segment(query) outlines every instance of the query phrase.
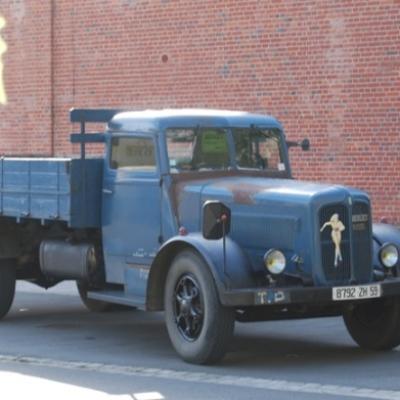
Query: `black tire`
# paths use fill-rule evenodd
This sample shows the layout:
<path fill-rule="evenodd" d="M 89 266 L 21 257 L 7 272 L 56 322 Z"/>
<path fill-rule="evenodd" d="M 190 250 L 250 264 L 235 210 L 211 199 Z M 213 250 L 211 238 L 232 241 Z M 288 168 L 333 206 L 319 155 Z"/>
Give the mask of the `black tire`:
<path fill-rule="evenodd" d="M 14 299 L 16 282 L 16 271 L 14 263 L 10 260 L 2 260 L 0 263 L 0 319 L 6 316 L 10 309 Z"/>
<path fill-rule="evenodd" d="M 400 344 L 400 297 L 388 297 L 390 298 L 377 299 L 356 305 L 352 308 L 346 310 L 343 316 L 346 327 L 351 336 L 360 347 L 371 350 L 389 350 L 394 348 Z"/>
<path fill-rule="evenodd" d="M 196 364 L 213 364 L 222 359 L 226 352 L 233 334 L 234 326 L 234 310 L 221 305 L 219 300 L 216 286 L 208 266 L 195 251 L 186 250 L 177 255 L 172 264 L 168 273 L 165 287 L 164 300 L 166 325 L 172 345 L 184 361 Z"/>

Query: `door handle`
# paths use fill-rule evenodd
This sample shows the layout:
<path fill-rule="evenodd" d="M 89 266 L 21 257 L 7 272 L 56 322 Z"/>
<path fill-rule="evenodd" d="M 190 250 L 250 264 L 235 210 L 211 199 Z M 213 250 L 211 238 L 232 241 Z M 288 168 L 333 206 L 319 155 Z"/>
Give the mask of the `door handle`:
<path fill-rule="evenodd" d="M 109 189 L 104 189 L 103 187 L 102 192 L 105 194 L 113 194 L 113 191 Z"/>

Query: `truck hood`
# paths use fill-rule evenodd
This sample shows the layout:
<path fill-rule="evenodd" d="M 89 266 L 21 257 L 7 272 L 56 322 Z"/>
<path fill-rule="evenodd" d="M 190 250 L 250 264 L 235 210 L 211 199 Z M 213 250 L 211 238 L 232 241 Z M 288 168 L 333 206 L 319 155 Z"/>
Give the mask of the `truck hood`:
<path fill-rule="evenodd" d="M 185 227 L 189 232 L 196 232 L 201 231 L 202 216 L 202 206 L 206 200 L 218 200 L 230 207 L 232 216 L 230 238 L 240 245 L 252 261 L 255 270 L 260 267 L 263 254 L 270 248 L 284 249 L 289 257 L 293 254 L 300 254 L 311 271 L 311 265 L 316 262 L 311 255 L 316 253 L 316 244 L 319 240 L 320 225 L 319 212 L 325 206 L 335 204 L 350 204 L 357 199 L 369 203 L 368 196 L 359 190 L 338 185 L 323 184 L 285 179 L 242 177 L 236 176 L 204 180 L 186 181 L 178 183 L 176 188 L 177 212 L 180 225 Z"/>
<path fill-rule="evenodd" d="M 313 276 L 314 283 L 318 284 L 326 282 L 321 262 L 321 228 L 333 214 L 343 209 L 348 209 L 354 204 L 366 204 L 369 210 L 369 200 L 367 195 L 359 190 L 338 185 L 323 184 L 285 179 L 241 177 L 236 176 L 203 180 L 178 182 L 176 189 L 177 211 L 180 225 L 185 227 L 188 232 L 201 232 L 202 216 L 202 206 L 206 200 L 219 200 L 231 208 L 231 229 L 228 238 L 239 245 L 248 259 L 252 269 L 257 273 L 265 270 L 263 259 L 265 252 L 272 248 L 283 250 L 288 261 L 287 272 L 293 274 L 299 273 L 294 259 L 302 259 L 302 269 L 307 276 Z M 350 221 L 345 218 L 344 222 L 349 232 Z M 330 244 L 330 235 L 327 240 Z"/>
<path fill-rule="evenodd" d="M 241 206 L 253 206 L 260 205 L 271 206 L 276 203 L 282 206 L 292 207 L 296 204 L 303 205 L 328 201 L 341 202 L 352 196 L 357 196 L 368 197 L 365 193 L 353 188 L 350 188 L 338 185 L 324 184 L 286 179 L 243 177 L 225 177 L 216 179 L 185 181 L 179 183 L 176 190 L 178 207 L 178 216 L 182 217 L 181 213 L 187 211 L 191 214 L 196 214 L 201 208 L 202 203 L 207 200 L 219 200 L 234 209 Z"/>

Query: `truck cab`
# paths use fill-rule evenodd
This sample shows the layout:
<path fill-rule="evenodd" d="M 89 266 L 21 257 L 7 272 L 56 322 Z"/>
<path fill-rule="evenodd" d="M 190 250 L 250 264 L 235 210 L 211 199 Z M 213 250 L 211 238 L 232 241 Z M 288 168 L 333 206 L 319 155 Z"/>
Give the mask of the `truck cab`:
<path fill-rule="evenodd" d="M 107 152 L 104 165 L 102 197 L 102 236 L 107 282 L 119 284 L 126 284 L 126 274 L 137 274 L 141 279 L 133 279 L 138 290 L 134 296 L 141 295 L 145 302 L 147 283 L 144 278 L 160 250 L 170 246 L 178 239 L 181 243 L 200 233 L 202 229 L 202 205 L 209 200 L 220 200 L 228 204 L 246 205 L 252 194 L 246 194 L 246 187 L 257 191 L 257 185 L 264 185 L 263 179 L 279 180 L 291 178 L 290 166 L 284 137 L 279 123 L 272 118 L 249 116 L 244 113 L 203 110 L 164 110 L 158 111 L 117 113 L 108 124 L 108 130 L 105 136 Z M 240 222 L 235 218 L 233 226 L 237 231 L 231 238 L 242 235 Z M 207 248 L 211 244 L 202 238 Z M 236 186 L 238 194 L 232 194 Z M 243 197 L 238 203 L 237 195 Z M 139 289 L 141 280 L 143 287 Z"/>
<path fill-rule="evenodd" d="M 91 310 L 102 311 L 114 303 L 153 311 L 164 310 L 167 329 L 174 348 L 185 361 L 196 363 L 213 363 L 223 358 L 236 322 L 243 322 L 342 315 L 351 336 L 362 347 L 379 350 L 392 348 L 400 344 L 400 299 L 399 230 L 387 224 L 372 224 L 370 198 L 364 191 L 338 185 L 297 181 L 292 178 L 289 156 L 289 147 L 310 148 L 307 139 L 300 143 L 288 141 L 279 122 L 273 117 L 242 112 L 211 110 L 156 110 L 152 111 L 71 110 L 71 122 L 80 123 L 81 131 L 71 136 L 72 142 L 81 144 L 81 159 L 2 159 L 2 175 L 27 179 L 26 202 L 10 202 L 16 195 L 6 178 L 1 181 L 1 217 L 0 235 L 7 244 L 2 252 L 3 266 L 0 270 L 0 283 L 3 287 L 2 315 L 6 314 L 11 304 L 16 279 L 27 279 L 46 288 L 66 279 L 76 280 L 82 300 Z M 104 157 L 87 157 L 86 145 L 91 143 L 104 143 Z M 87 133 L 86 124 L 107 122 L 105 133 Z M 43 172 L 47 178 L 53 176 L 59 184 L 53 187 L 41 178 Z M 39 198 L 36 181 L 42 184 Z"/>

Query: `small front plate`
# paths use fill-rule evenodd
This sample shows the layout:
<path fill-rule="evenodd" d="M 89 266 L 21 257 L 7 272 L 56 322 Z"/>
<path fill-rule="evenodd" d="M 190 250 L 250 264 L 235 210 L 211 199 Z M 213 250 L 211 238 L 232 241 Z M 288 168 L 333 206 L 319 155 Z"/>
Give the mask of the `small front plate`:
<path fill-rule="evenodd" d="M 340 301 L 353 300 L 364 299 L 377 298 L 381 297 L 381 284 L 370 284 L 372 285 L 348 286 L 340 287 L 336 287 L 332 288 L 332 299 L 335 301 Z"/>
<path fill-rule="evenodd" d="M 255 305 L 259 305 L 274 304 L 279 303 L 288 302 L 288 298 L 287 294 L 284 293 L 286 292 L 279 290 L 275 289 L 273 290 L 260 290 L 255 293 Z"/>

